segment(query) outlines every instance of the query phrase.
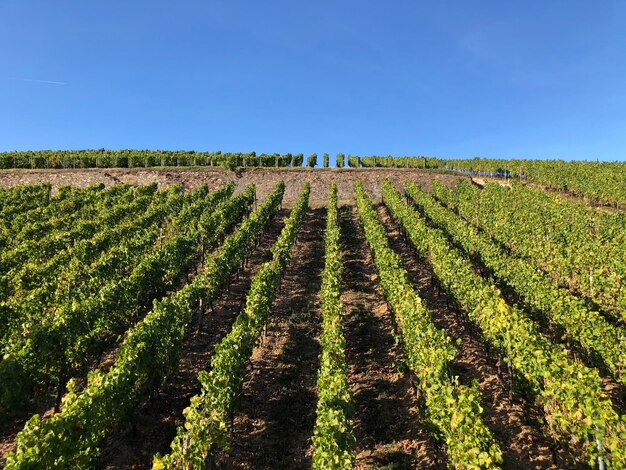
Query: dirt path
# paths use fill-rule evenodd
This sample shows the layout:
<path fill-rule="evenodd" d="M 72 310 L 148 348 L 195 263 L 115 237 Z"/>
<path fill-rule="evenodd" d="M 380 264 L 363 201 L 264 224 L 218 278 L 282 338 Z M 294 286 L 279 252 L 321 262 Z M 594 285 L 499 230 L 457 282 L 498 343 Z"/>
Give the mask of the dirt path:
<path fill-rule="evenodd" d="M 517 393 L 512 393 L 506 368 L 502 367 L 502 379 L 498 375 L 496 354 L 488 349 L 475 328 L 469 328 L 462 315 L 457 315 L 449 305 L 453 305 L 452 297 L 431 287 L 432 272 L 426 263 L 418 262 L 413 248 L 402 237 L 396 224 L 392 221 L 386 208 L 379 206 L 378 211 L 380 219 L 386 227 L 392 248 L 401 255 L 411 280 L 433 315 L 433 319 L 437 326 L 446 330 L 452 338 L 461 340 L 457 357 L 453 364 L 454 373 L 459 376 L 461 383 L 469 383 L 473 380 L 477 380 L 481 390 L 483 413 L 484 419 L 502 450 L 505 458 L 503 468 L 512 469 L 537 469 L 576 468 L 568 459 L 564 451 L 545 438 L 540 422 L 541 412 Z"/>
<path fill-rule="evenodd" d="M 310 207 L 325 207 L 328 199 L 328 189 L 332 180 L 337 181 L 339 201 L 354 203 L 353 188 L 355 180 L 361 180 L 367 189 L 378 199 L 380 198 L 380 180 L 389 179 L 395 184 L 402 184 L 409 180 L 418 182 L 423 186 L 429 189 L 431 179 L 436 179 L 449 186 L 453 186 L 460 179 L 469 179 L 463 175 L 446 173 L 441 171 L 404 168 L 327 168 L 250 168 L 231 171 L 214 167 L 153 167 L 149 168 L 100 168 L 78 169 L 0 170 L 0 187 L 8 187 L 20 184 L 50 183 L 54 193 L 60 186 L 69 185 L 82 187 L 101 182 L 108 186 L 119 182 L 136 185 L 155 182 L 161 187 L 179 184 L 186 190 L 192 189 L 202 184 L 207 184 L 211 190 L 231 180 L 235 182 L 238 192 L 251 182 L 257 186 L 257 197 L 262 200 L 273 190 L 278 180 L 283 180 L 286 184 L 284 199 L 285 205 L 290 206 L 297 200 L 303 183 L 307 181 L 311 183 Z"/>
<path fill-rule="evenodd" d="M 183 409 L 189 405 L 190 398 L 200 391 L 197 373 L 208 368 L 215 344 L 227 333 L 244 303 L 252 278 L 263 262 L 271 257 L 269 249 L 282 229 L 284 217 L 288 214 L 288 210 L 282 210 L 272 224 L 268 232 L 261 238 L 261 242 L 250 258 L 245 272 L 232 282 L 230 291 L 214 304 L 214 311 L 205 317 L 202 333 L 198 335 L 195 317 L 185 335 L 178 374 L 172 376 L 161 388 L 156 396 L 142 405 L 136 414 L 135 430 L 130 426 L 123 430 L 115 433 L 107 442 L 97 468 L 151 468 L 153 455 L 158 452 L 167 453 L 178 426 L 184 424 Z"/>
<path fill-rule="evenodd" d="M 319 291 L 324 261 L 324 251 L 325 209 L 313 209 L 306 214 L 280 290 L 274 302 L 274 314 L 265 339 L 253 352 L 252 369 L 244 386 L 243 396 L 235 414 L 231 437 L 232 450 L 217 457 L 221 467 L 236 469 L 304 469 L 311 467 L 311 438 L 314 426 L 317 397 L 315 389 L 317 376 L 319 349 L 318 337 L 320 332 Z"/>
<path fill-rule="evenodd" d="M 424 420 L 414 391 L 406 374 L 400 371 L 402 358 L 400 347 L 395 344 L 392 332 L 392 318 L 379 286 L 374 264 L 362 230 L 358 225 L 358 216 L 355 207 L 342 207 L 340 211 L 341 241 L 344 266 L 343 294 L 342 299 L 346 316 L 344 331 L 346 342 L 346 355 L 349 373 L 349 380 L 355 402 L 354 431 L 357 442 L 357 459 L 355 468 L 445 468 L 445 456 L 423 425 Z"/>

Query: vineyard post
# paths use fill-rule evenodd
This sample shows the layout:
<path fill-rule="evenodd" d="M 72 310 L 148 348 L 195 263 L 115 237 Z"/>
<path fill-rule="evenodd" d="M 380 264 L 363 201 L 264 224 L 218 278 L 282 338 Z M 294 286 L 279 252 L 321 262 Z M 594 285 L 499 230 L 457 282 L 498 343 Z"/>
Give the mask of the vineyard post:
<path fill-rule="evenodd" d="M 597 435 L 596 435 L 595 439 L 596 441 L 596 445 L 600 455 L 598 455 L 598 460 L 599 470 L 605 470 L 605 464 L 601 454 L 605 453 L 601 442 Z M 599 434 L 600 431 L 598 427 L 596 426 L 596 430 Z"/>
<path fill-rule="evenodd" d="M 58 378 L 57 391 L 54 412 L 59 413 L 64 392 L 65 388 L 65 380 L 66 374 L 65 369 L 66 365 L 64 363 L 59 370 Z"/>
<path fill-rule="evenodd" d="M 201 298 L 199 299 L 198 318 L 198 324 L 197 333 L 200 335 L 202 331 L 203 323 L 203 299 Z"/>
<path fill-rule="evenodd" d="M 510 331 L 507 331 L 507 355 L 506 360 L 507 368 L 509 376 L 508 378 L 509 384 L 509 400 L 513 400 L 513 376 L 512 365 L 510 343 L 511 340 L 510 335 Z"/>

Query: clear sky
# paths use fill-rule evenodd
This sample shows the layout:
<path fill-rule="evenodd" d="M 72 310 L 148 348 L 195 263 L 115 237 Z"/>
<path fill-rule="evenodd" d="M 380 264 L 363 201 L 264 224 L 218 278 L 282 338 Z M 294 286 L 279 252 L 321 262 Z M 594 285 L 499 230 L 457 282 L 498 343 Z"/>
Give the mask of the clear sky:
<path fill-rule="evenodd" d="M 426 155 L 447 158 L 498 157 L 626 160 L 626 1 L 553 0 L 533 1 L 259 1 L 1 0 L 0 9 L 0 151 L 48 149 L 131 148 L 311 153 Z"/>

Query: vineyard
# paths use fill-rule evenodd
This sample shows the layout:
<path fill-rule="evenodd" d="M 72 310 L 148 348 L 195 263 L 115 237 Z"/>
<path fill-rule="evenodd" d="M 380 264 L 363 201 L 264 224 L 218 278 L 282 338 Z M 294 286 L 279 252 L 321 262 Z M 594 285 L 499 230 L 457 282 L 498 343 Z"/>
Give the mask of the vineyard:
<path fill-rule="evenodd" d="M 317 156 L 99 150 L 75 152 L 0 153 L 0 233 L 0 466 L 9 469 L 61 468 L 246 469 L 362 469 L 369 468 L 548 469 L 573 468 L 626 469 L 626 221 L 623 165 L 616 164 L 375 157 L 337 156 L 337 169 L 292 168 L 316 165 Z"/>

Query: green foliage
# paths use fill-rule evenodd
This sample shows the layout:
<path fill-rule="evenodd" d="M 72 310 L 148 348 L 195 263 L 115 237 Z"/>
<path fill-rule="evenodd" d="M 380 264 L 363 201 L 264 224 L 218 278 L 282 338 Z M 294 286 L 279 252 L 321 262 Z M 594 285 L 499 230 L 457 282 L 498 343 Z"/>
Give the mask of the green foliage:
<path fill-rule="evenodd" d="M 68 252 L 70 257 L 60 275 L 49 269 L 41 273 L 44 278 L 37 283 L 38 287 L 13 296 L 5 305 L 17 314 L 8 328 L 3 352 L 5 360 L 0 363 L 0 409 L 9 410 L 30 395 L 25 391 L 34 383 L 44 386 L 57 383 L 85 365 L 92 356 L 97 355 L 143 311 L 151 305 L 153 299 L 163 295 L 181 275 L 191 259 L 195 256 L 200 235 L 193 222 L 204 213 L 213 214 L 217 203 L 234 208 L 238 216 L 244 215 L 240 206 L 250 205 L 250 198 L 244 196 L 225 201 L 233 192 L 234 186 L 232 182 L 208 196 L 206 185 L 190 193 L 184 206 L 182 194 L 171 191 L 160 193 L 149 210 L 139 217 L 114 227 L 106 227 L 94 238 L 77 244 Z M 159 225 L 166 217 L 172 217 L 179 212 L 169 226 L 169 234 L 159 242 L 162 246 L 152 248 L 165 227 Z M 96 253 L 101 251 L 102 255 L 90 264 Z M 88 281 L 83 282 L 86 270 L 89 274 Z"/>
<path fill-rule="evenodd" d="M 220 163 L 221 167 L 228 170 L 233 171 L 237 168 L 237 164 L 238 162 L 234 159 L 223 159 Z"/>
<path fill-rule="evenodd" d="M 302 167 L 304 157 L 302 153 L 300 153 L 298 154 L 293 156 L 292 161 L 292 167 L 296 167 L 298 168 Z"/>
<path fill-rule="evenodd" d="M 336 167 L 339 168 L 343 168 L 345 165 L 345 156 L 343 153 L 339 153 L 336 157 Z"/>
<path fill-rule="evenodd" d="M 497 468 L 502 461 L 502 453 L 481 417 L 480 394 L 477 382 L 468 387 L 460 384 L 449 372 L 449 364 L 458 353 L 452 339 L 434 325 L 430 314 L 410 282 L 399 255 L 390 248 L 383 226 L 379 223 L 375 210 L 364 191 L 361 182 L 356 182 L 355 193 L 360 220 L 373 256 L 385 298 L 394 314 L 399 327 L 408 365 L 419 381 L 419 386 L 425 397 L 427 418 L 437 431 L 439 438 L 445 442 L 449 463 L 456 468 Z M 388 196 L 385 200 L 396 208 L 399 199 Z M 388 193 L 392 187 L 385 182 L 384 190 Z"/>
<path fill-rule="evenodd" d="M 200 301 L 210 302 L 216 299 L 232 275 L 239 269 L 246 256 L 255 245 L 256 239 L 277 211 L 284 193 L 284 184 L 282 180 L 263 204 L 243 222 L 239 229 L 226 239 L 217 253 L 208 257 L 205 270 L 199 273 L 194 280 L 168 298 L 155 302 L 152 311 L 141 321 L 128 331 L 113 365 L 106 374 L 98 370 L 90 372 L 86 387 L 81 390 L 72 380 L 68 385 L 69 392 L 64 398 L 63 412 L 43 421 L 37 415 L 33 416 L 18 435 L 16 452 L 7 455 L 7 468 L 91 468 L 99 455 L 101 442 L 123 421 L 128 419 L 143 396 L 154 389 L 176 368 L 186 325 Z"/>
<path fill-rule="evenodd" d="M 307 167 L 312 168 L 316 167 L 317 165 L 317 154 L 315 153 L 307 157 Z"/>
<path fill-rule="evenodd" d="M 626 378 L 622 374 L 622 370 L 626 370 L 626 328 L 609 323 L 602 315 L 586 306 L 585 302 L 571 294 L 567 289 L 561 288 L 544 273 L 524 260 L 511 255 L 497 245 L 485 234 L 477 231 L 465 221 L 440 205 L 430 196 L 413 183 L 407 183 L 406 192 L 428 218 L 448 233 L 467 253 L 478 255 L 486 267 L 500 280 L 507 284 L 532 308 L 543 313 L 556 324 L 563 328 L 565 337 L 570 337 L 580 343 L 590 356 L 597 354 L 619 382 L 626 383 Z M 451 190 L 434 180 L 431 185 L 439 195 Z"/>
<path fill-rule="evenodd" d="M 0 222 L 4 225 L 10 223 L 13 217 L 19 217 L 32 210 L 46 208 L 51 202 L 51 188 L 50 184 L 40 184 L 36 185 L 19 185 L 8 188 L 0 188 Z M 61 200 L 72 190 L 66 187 L 59 190 L 60 194 L 57 200 Z M 99 185 L 98 189 L 103 189 Z"/>
<path fill-rule="evenodd" d="M 291 153 L 288 153 L 281 157 L 282 160 L 281 161 L 282 164 L 278 166 L 284 166 L 288 167 L 292 165 L 293 157 Z"/>
<path fill-rule="evenodd" d="M 323 166 L 324 168 L 328 168 L 329 166 L 329 155 L 328 153 L 324 153 L 323 156 Z"/>
<path fill-rule="evenodd" d="M 305 213 L 307 209 L 310 189 L 309 184 L 305 183 L 304 187 L 282 230 L 278 240 L 272 248 L 273 259 L 263 264 L 253 279 L 247 296 L 245 309 L 237 318 L 230 332 L 215 348 L 209 372 L 201 372 L 198 377 L 202 387 L 201 394 L 192 397 L 189 407 L 184 410 L 185 425 L 177 429 L 177 435 L 171 445 L 172 452 L 165 456 L 155 455 L 153 468 L 203 469 L 208 455 L 215 446 L 228 448 L 228 425 L 235 402 L 241 392 L 247 364 L 251 356 L 254 346 L 258 343 L 263 328 L 269 320 L 271 314 L 272 302 L 279 284 L 282 273 L 288 261 Z"/>
<path fill-rule="evenodd" d="M 117 223 L 124 218 L 146 209 L 150 203 L 152 194 L 139 194 L 129 186 L 123 185 L 120 191 L 102 193 L 99 189 L 86 193 L 76 192 L 76 198 L 84 196 L 84 201 L 78 203 L 74 197 L 65 204 L 51 204 L 39 210 L 30 211 L 10 222 L 10 226 L 4 225 L 13 235 L 6 241 L 7 247 L 0 255 L 0 274 L 4 275 L 3 283 L 14 276 L 29 260 L 35 260 L 40 263 L 50 258 L 68 245 L 92 236 L 101 226 Z M 32 218 L 37 215 L 49 215 L 50 219 L 37 220 Z"/>
<path fill-rule="evenodd" d="M 615 412 L 611 402 L 603 392 L 597 371 L 569 359 L 564 347 L 556 346 L 538 332 L 536 326 L 517 309 L 508 305 L 494 286 L 476 273 L 470 261 L 451 246 L 440 231 L 429 227 L 414 209 L 410 208 L 389 182 L 385 181 L 383 185 L 383 199 L 395 219 L 403 225 L 412 243 L 430 263 L 437 278 L 456 299 L 472 321 L 481 328 L 485 340 L 498 350 L 501 356 L 509 360 L 518 380 L 525 381 L 537 395 L 537 401 L 543 407 L 549 432 L 557 440 L 569 440 L 572 446 L 583 454 L 590 465 L 594 465 L 599 456 L 612 468 L 626 468 L 626 419 Z"/>
<path fill-rule="evenodd" d="M 470 160 L 448 160 L 444 162 L 448 169 L 474 174 L 501 176 L 508 172 L 512 178 L 524 178 L 537 183 L 543 184 L 561 191 L 570 191 L 596 202 L 623 207 L 626 203 L 626 165 L 622 162 L 601 162 L 575 161 L 567 162 L 559 160 L 506 160 L 475 158 Z"/>
<path fill-rule="evenodd" d="M 343 268 L 339 242 L 340 236 L 337 209 L 337 185 L 333 180 L 328 206 L 325 242 L 325 266 L 322 276 L 321 294 L 322 326 L 320 364 L 318 372 L 317 387 L 318 398 L 317 407 L 317 417 L 312 438 L 314 447 L 313 469 L 351 469 L 355 460 L 353 449 L 356 442 L 349 421 L 354 412 L 352 399 L 347 378 L 347 368 L 345 356 L 345 340 L 342 333 L 343 319 L 343 309 L 341 301 L 341 284 Z"/>
<path fill-rule="evenodd" d="M 461 216 L 507 247 L 518 256 L 545 272 L 553 279 L 577 294 L 582 294 L 609 314 L 622 321 L 626 321 L 626 262 L 623 252 L 626 241 L 626 214 L 608 214 L 579 203 L 558 199 L 553 195 L 512 181 L 512 189 L 489 183 L 482 191 L 466 182 L 461 182 L 452 194 L 437 186 L 436 191 L 439 198 L 447 198 L 446 203 L 457 209 Z"/>
<path fill-rule="evenodd" d="M 257 156 L 255 152 L 247 153 L 197 152 L 193 151 L 137 150 L 113 150 L 100 149 L 96 150 L 78 150 L 7 152 L 0 153 L 0 168 L 108 168 L 112 167 L 121 168 L 166 166 L 171 167 L 208 166 L 216 167 L 220 166 L 230 170 L 240 167 L 274 166 L 285 167 L 291 165 L 291 154 L 281 155 L 277 154 Z"/>
<path fill-rule="evenodd" d="M 388 156 L 384 157 L 380 156 L 363 156 L 361 159 L 362 166 L 370 168 L 378 167 L 391 168 L 402 168 L 425 169 L 434 169 L 441 168 L 443 164 L 443 161 L 434 157 L 426 157 L 422 156 L 416 157 L 396 157 Z"/>

